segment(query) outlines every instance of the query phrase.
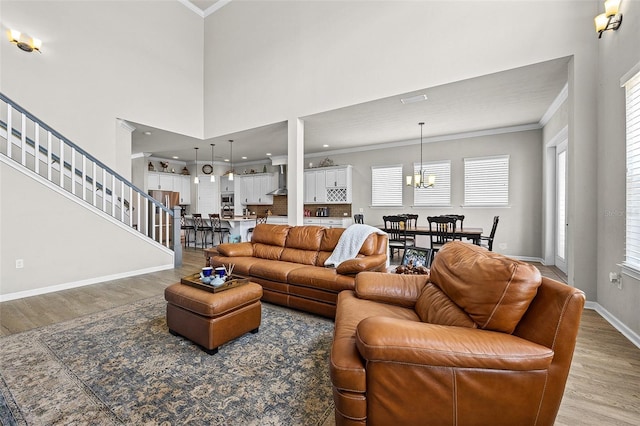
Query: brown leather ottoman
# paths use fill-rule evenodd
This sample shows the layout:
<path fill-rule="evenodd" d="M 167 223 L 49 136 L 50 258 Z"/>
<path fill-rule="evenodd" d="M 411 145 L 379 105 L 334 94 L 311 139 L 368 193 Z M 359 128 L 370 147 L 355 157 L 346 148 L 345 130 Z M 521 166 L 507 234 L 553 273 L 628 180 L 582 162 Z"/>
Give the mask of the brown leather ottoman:
<path fill-rule="evenodd" d="M 175 335 L 180 335 L 203 347 L 208 354 L 216 354 L 219 346 L 248 332 L 257 333 L 261 322 L 261 308 L 262 286 L 251 282 L 244 285 L 215 293 L 178 283 L 173 284 L 165 289 L 165 298 L 167 302 L 166 320 L 170 332 Z"/>

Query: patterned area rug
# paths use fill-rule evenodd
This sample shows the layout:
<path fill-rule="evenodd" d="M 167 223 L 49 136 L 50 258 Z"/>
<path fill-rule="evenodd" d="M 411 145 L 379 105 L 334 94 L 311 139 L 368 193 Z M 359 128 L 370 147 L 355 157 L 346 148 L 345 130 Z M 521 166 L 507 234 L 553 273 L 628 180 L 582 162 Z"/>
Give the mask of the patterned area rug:
<path fill-rule="evenodd" d="M 0 419 L 3 425 L 109 424 L 278 425 L 321 425 L 334 413 L 328 364 L 333 328 L 331 320 L 263 303 L 262 322 L 259 333 L 245 335 L 220 347 L 218 354 L 210 356 L 188 340 L 169 334 L 165 319 L 165 302 L 161 296 L 67 322 L 15 335 L 0 338 Z"/>

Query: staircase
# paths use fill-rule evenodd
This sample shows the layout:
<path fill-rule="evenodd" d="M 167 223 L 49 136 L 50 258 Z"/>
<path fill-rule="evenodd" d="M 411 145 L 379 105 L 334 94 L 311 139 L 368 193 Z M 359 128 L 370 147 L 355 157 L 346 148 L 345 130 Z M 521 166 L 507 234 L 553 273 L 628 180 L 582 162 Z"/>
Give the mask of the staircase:
<path fill-rule="evenodd" d="M 177 267 L 182 265 L 182 248 L 180 238 L 180 208 L 169 209 L 104 164 L 4 95 L 0 92 L 0 160 L 35 179 L 44 179 L 62 190 L 66 195 L 82 201 L 82 205 L 100 215 L 106 215 L 116 220 L 111 222 L 116 226 L 127 227 L 145 236 L 151 244 L 159 244 L 174 252 L 174 265 Z"/>

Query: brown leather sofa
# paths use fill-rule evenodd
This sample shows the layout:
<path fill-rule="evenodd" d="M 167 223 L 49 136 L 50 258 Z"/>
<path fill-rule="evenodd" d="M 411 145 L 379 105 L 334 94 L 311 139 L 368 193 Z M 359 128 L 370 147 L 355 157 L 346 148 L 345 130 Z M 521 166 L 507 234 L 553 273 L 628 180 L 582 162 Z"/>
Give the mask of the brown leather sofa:
<path fill-rule="evenodd" d="M 333 385 L 337 425 L 552 425 L 560 405 L 573 354 L 585 297 L 583 292 L 567 285 L 541 276 L 535 267 L 464 242 L 451 242 L 444 246 L 435 257 L 430 276 L 366 273 L 357 275 L 355 291 L 344 291 L 339 295 L 330 363 L 330 372 Z"/>
<path fill-rule="evenodd" d="M 208 265 L 215 266 L 234 264 L 233 274 L 242 275 L 263 286 L 263 296 L 262 300 L 333 318 L 335 314 L 337 296 L 343 290 L 355 288 L 355 276 L 362 271 L 385 271 L 387 260 L 387 235 L 373 233 L 369 235 L 361 247 L 357 257 L 343 262 L 336 268 L 324 266 L 324 262 L 330 257 L 345 228 L 326 228 L 319 226 L 299 226 L 264 224 L 259 224 L 254 229 L 251 242 L 231 243 L 220 244 L 214 249 L 204 250 Z"/>

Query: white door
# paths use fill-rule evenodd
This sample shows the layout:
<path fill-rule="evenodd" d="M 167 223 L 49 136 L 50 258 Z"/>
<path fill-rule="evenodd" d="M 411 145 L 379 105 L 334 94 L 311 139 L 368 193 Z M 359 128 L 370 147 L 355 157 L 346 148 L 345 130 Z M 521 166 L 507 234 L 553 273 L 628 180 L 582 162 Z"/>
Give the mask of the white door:
<path fill-rule="evenodd" d="M 555 221 L 556 225 L 555 258 L 555 265 L 566 274 L 567 272 L 567 262 L 566 258 L 567 246 L 567 190 L 567 144 L 566 141 L 557 146 L 556 151 L 556 216 Z"/>

